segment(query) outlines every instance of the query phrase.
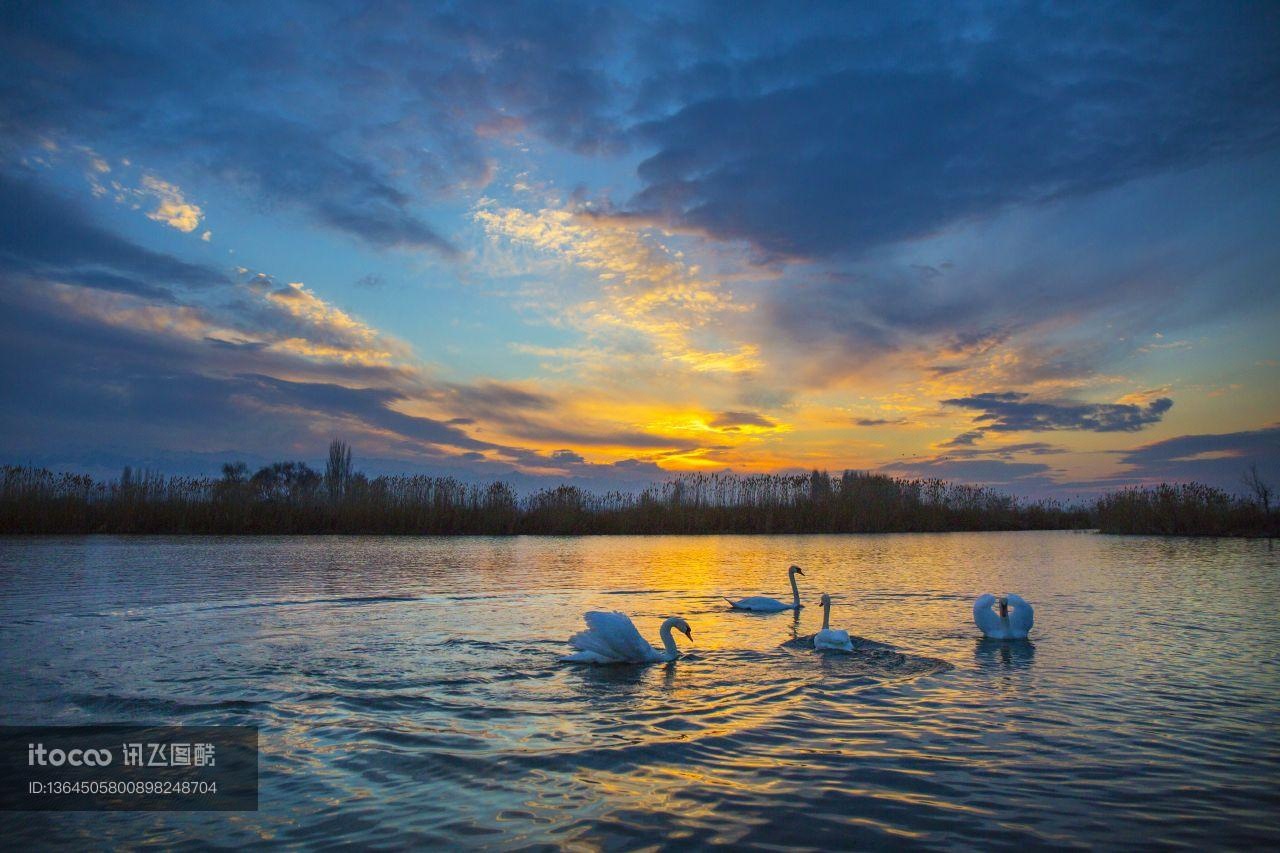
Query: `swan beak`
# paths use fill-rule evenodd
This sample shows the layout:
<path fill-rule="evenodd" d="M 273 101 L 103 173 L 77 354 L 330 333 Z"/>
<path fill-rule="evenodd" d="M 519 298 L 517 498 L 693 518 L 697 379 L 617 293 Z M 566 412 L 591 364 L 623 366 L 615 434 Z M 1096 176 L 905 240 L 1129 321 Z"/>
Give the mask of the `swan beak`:
<path fill-rule="evenodd" d="M 803 576 L 805 571 L 797 566 L 796 573 Z"/>
<path fill-rule="evenodd" d="M 691 629 L 686 629 L 684 632 L 689 640 L 692 641 L 692 633 Z"/>

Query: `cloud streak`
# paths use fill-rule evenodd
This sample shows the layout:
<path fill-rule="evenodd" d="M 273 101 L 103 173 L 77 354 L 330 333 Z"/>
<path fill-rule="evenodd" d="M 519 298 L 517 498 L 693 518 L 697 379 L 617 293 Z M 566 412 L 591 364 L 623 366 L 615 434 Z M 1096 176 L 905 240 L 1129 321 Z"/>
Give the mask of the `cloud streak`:
<path fill-rule="evenodd" d="M 1184 435 L 1143 445 L 1117 454 L 1125 468 L 1120 476 L 1144 483 L 1195 480 L 1212 484 L 1237 493 L 1243 491 L 1242 476 L 1252 466 L 1256 466 L 1262 479 L 1274 485 L 1280 483 L 1280 425 L 1273 425 L 1266 428 L 1229 433 Z"/>
<path fill-rule="evenodd" d="M 943 404 L 980 412 L 973 420 L 979 425 L 978 432 L 1008 432 L 1066 430 L 1080 430 L 1096 432 L 1133 432 L 1160 421 L 1174 404 L 1170 398 L 1158 398 L 1145 405 L 1116 403 L 1094 404 L 1067 402 L 1045 402 L 1029 400 L 1029 394 L 1018 392 L 987 392 L 965 397 L 942 400 Z"/>

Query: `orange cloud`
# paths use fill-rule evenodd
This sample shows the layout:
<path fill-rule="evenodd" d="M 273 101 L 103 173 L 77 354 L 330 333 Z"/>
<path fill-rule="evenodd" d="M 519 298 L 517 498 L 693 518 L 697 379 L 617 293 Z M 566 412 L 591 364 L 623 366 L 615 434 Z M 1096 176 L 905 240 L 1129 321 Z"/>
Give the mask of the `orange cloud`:
<path fill-rule="evenodd" d="M 699 266 L 687 262 L 681 253 L 664 246 L 650 229 L 637 229 L 628 223 L 579 216 L 569 210 L 548 208 L 533 212 L 485 201 L 473 214 L 491 238 L 500 239 L 595 274 L 598 291 L 571 307 L 574 321 L 596 340 L 612 336 L 637 336 L 649 342 L 656 356 L 700 373 L 745 373 L 760 369 L 759 349 L 753 344 L 720 340 L 723 331 L 715 325 L 728 314 L 750 311 L 751 306 L 737 303 L 718 281 L 704 276 Z"/>
<path fill-rule="evenodd" d="M 187 202 L 181 190 L 177 185 L 163 181 L 152 175 L 144 175 L 142 179 L 143 190 L 157 199 L 159 205 L 152 211 L 146 217 L 187 233 L 194 231 L 199 225 L 204 215 L 202 209 L 197 205 Z"/>

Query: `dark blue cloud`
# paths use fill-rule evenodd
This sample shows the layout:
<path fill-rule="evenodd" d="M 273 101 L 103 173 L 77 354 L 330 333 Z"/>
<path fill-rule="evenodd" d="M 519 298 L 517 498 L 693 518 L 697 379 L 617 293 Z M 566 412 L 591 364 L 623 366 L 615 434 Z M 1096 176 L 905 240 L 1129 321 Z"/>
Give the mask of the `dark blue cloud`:
<path fill-rule="evenodd" d="M 974 430 L 962 433 L 941 444 L 942 447 L 949 448 L 970 447 L 977 443 L 983 436 L 983 432 Z"/>
<path fill-rule="evenodd" d="M 582 153 L 608 150 L 622 145 L 614 81 L 600 68 L 614 49 L 617 14 L 607 5 L 566 3 L 546 8 L 506 8 L 488 4 L 388 5 L 359 3 L 144 7 L 13 2 L 0 10 L 0 152 L 13 153 L 44 138 L 67 138 L 159 165 L 182 182 L 209 178 L 241 188 L 254 205 L 299 209 L 315 221 L 378 247 L 427 248 L 451 257 L 457 253 L 447 237 L 428 221 L 422 206 L 458 188 L 484 183 L 492 166 L 483 139 L 493 133 L 524 128 Z"/>
<path fill-rule="evenodd" d="M 1007 461 L 1000 459 L 956 459 L 945 456 L 930 458 L 902 460 L 882 466 L 879 471 L 893 475 L 917 478 L 936 478 L 954 482 L 973 483 L 997 488 L 1021 495 L 1035 495 L 1051 492 L 1057 487 L 1052 468 L 1044 463 Z"/>
<path fill-rule="evenodd" d="M 770 428 L 776 425 L 773 421 L 759 413 L 746 411 L 728 411 L 718 413 L 710 422 L 710 426 L 728 430 L 735 430 L 745 426 L 754 426 Z"/>
<path fill-rule="evenodd" d="M 1167 482 L 1200 482 L 1245 496 L 1251 492 L 1243 478 L 1253 468 L 1261 479 L 1274 487 L 1280 484 L 1280 425 L 1263 429 L 1221 434 L 1185 435 L 1115 452 L 1123 467 L 1114 475 L 1088 480 L 1068 480 L 1062 471 L 1038 461 L 1025 461 L 1025 456 L 1044 457 L 1069 452 L 1063 448 L 1040 442 L 1029 442 L 992 448 L 970 447 L 951 449 L 940 456 L 900 460 L 881 467 L 887 473 L 917 477 L 936 477 L 952 481 L 982 483 L 1028 497 L 1062 497 L 1085 500 L 1109 490 Z"/>
<path fill-rule="evenodd" d="M 989 383 L 992 363 L 1000 363 L 999 383 L 1013 387 L 1090 379 L 1100 371 L 1117 374 L 1116 363 L 1143 353 L 1155 329 L 1167 334 L 1275 311 L 1280 291 L 1268 285 L 1280 260 L 1276 228 L 1280 180 L 1280 151 L 1247 161 L 1224 163 L 1187 173 L 1171 174 L 1037 209 L 1019 208 L 914 245 L 889 247 L 861 260 L 797 265 L 761 299 L 761 318 L 778 341 L 799 342 L 810 357 L 801 365 L 824 376 L 859 375 L 869 363 L 907 351 L 919 355 L 924 370 L 933 377 L 960 376 L 974 368 Z"/>
<path fill-rule="evenodd" d="M 1170 398 L 1158 398 L 1143 406 L 1135 404 L 1091 404 L 1067 402 L 1041 402 L 1028 399 L 1029 394 L 1018 392 L 988 392 L 965 397 L 942 400 L 943 404 L 979 411 L 973 422 L 980 425 L 976 432 L 1002 432 L 1068 430 L 1081 430 L 1097 432 L 1132 432 L 1160 421 L 1173 404 Z M 977 438 L 972 432 L 952 441 L 959 445 L 973 443 L 963 437 Z"/>
<path fill-rule="evenodd" d="M 545 395 L 495 381 L 485 381 L 474 384 L 449 383 L 444 386 L 444 398 L 469 411 L 502 412 L 520 411 L 525 412 L 532 410 L 544 411 L 552 407 L 554 400 Z"/>
<path fill-rule="evenodd" d="M 1275 145 L 1280 135 L 1280 10 L 1269 4 L 1118 5 L 1102 9 L 1052 3 L 939 9 L 934 4 L 808 5 L 803 16 L 769 3 L 743 10 L 714 2 L 642 9 L 588 1 L 511 7 L 484 3 L 122 7 L 13 2 L 0 11 L 3 135 L 9 144 L 61 132 L 171 160 L 179 150 L 184 172 L 204 171 L 238 183 L 259 202 L 298 206 L 317 221 L 379 246 L 429 247 L 451 255 L 452 245 L 425 218 L 418 201 L 484 181 L 490 166 L 485 137 L 519 128 L 578 153 L 641 151 L 640 190 L 623 209 L 728 238 L 747 239 L 769 257 L 851 255 L 1013 204 L 1053 199 Z"/>
<path fill-rule="evenodd" d="M 326 74 L 325 59 L 335 60 L 334 74 L 352 70 L 352 65 L 325 45 L 324 28 L 337 22 L 318 8 L 309 23 L 239 10 L 111 7 L 83 4 L 60 7 L 15 2 L 0 12 L 0 40 L 5 58 L 0 63 L 8 84 L 0 87 L 0 108 L 8 117 L 3 140 L 11 145 L 47 137 L 87 141 L 102 149 L 165 164 L 184 179 L 206 175 L 241 186 L 256 204 L 300 207 L 318 221 L 380 247 L 426 247 L 452 254 L 453 248 L 413 211 L 410 194 L 394 183 L 386 166 L 350 139 L 343 112 L 351 96 Z M 349 114 L 364 124 L 374 120 L 359 103 Z"/>
<path fill-rule="evenodd" d="M 1018 203 L 1046 201 L 1122 183 L 1133 178 L 1273 147 L 1280 138 L 1280 8 L 1270 5 L 1183 4 L 1177 7 L 1012 5 L 941 15 L 933 4 L 878 15 L 850 6 L 848 21 L 819 20 L 825 31 L 806 33 L 777 51 L 707 64 L 692 58 L 682 90 L 698 96 L 643 124 L 637 133 L 656 150 L 638 167 L 644 187 L 630 202 L 631 211 L 657 216 L 724 238 L 749 240 L 769 256 L 812 257 L 856 254 L 874 246 L 929 234 L 947 225 Z"/>
<path fill-rule="evenodd" d="M 245 394 L 269 406 L 294 407 L 321 413 L 328 417 L 352 417 L 369 426 L 386 430 L 400 436 L 433 445 L 470 450 L 493 449 L 498 447 L 492 443 L 475 440 L 454 425 L 428 417 L 407 415 L 394 409 L 393 405 L 407 399 L 403 392 L 387 388 L 352 388 L 332 383 L 295 382 L 262 375 L 235 376 L 233 394 Z"/>
<path fill-rule="evenodd" d="M 1066 453 L 1067 449 L 1044 442 L 1026 442 L 990 447 L 980 447 L 972 446 L 982 433 L 964 433 L 963 437 L 974 436 L 974 441 L 959 442 L 955 440 L 943 443 L 942 447 L 949 447 L 945 457 L 953 459 L 978 458 L 982 457 L 1006 459 L 1011 459 L 1018 455 L 1045 456 Z"/>
<path fill-rule="evenodd" d="M 1152 443 L 1119 453 L 1126 470 L 1122 476 L 1131 482 L 1176 481 L 1197 481 L 1219 486 L 1233 492 L 1244 492 L 1242 477 L 1251 466 L 1256 466 L 1260 476 L 1274 486 L 1280 485 L 1280 426 L 1271 426 L 1262 429 L 1221 434 L 1185 435 Z"/>
<path fill-rule="evenodd" d="M 327 431 L 344 422 L 349 430 L 394 435 L 401 444 L 427 456 L 446 456 L 464 449 L 488 449 L 495 445 L 473 439 L 452 424 L 401 413 L 393 407 L 407 395 L 390 384 L 398 379 L 392 371 L 364 376 L 388 383 L 378 387 L 349 388 L 335 383 L 346 376 L 340 364 L 326 369 L 251 347 L 165 336 L 64 311 L 61 304 L 46 300 L 38 287 L 11 287 L 0 279 L 0 429 L 10 453 L 31 453 L 57 447 L 59 451 L 110 450 L 146 454 L 162 451 L 195 450 L 214 444 L 260 455 L 287 449 L 316 430 Z M 331 381 L 287 381 L 259 373 L 235 372 L 254 369 L 329 374 Z"/>
<path fill-rule="evenodd" d="M 142 248 L 98 226 L 81 207 L 26 178 L 0 171 L 0 268 L 11 274 L 28 274 L 98 289 L 127 293 L 172 302 L 171 287 L 205 287 L 228 283 L 228 278 L 221 272 Z"/>
<path fill-rule="evenodd" d="M 450 257 L 457 254 L 453 246 L 414 211 L 411 191 L 399 187 L 373 160 L 338 150 L 333 136 L 313 125 L 252 111 L 222 111 L 214 122 L 211 115 L 188 126 L 173 128 L 194 159 L 203 159 L 207 168 L 241 186 L 246 195 L 258 200 L 274 200 L 281 204 L 301 206 L 321 224 L 352 235 L 375 247 L 431 249 Z"/>

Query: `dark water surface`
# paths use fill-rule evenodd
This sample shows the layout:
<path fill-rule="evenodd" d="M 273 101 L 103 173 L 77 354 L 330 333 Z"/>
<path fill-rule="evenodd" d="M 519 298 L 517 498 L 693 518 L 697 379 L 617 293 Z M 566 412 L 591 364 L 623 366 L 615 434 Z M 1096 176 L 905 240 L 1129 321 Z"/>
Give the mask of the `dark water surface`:
<path fill-rule="evenodd" d="M 1267 541 L 1118 538 L 1075 532 L 864 536 L 576 538 L 12 538 L 0 543 L 0 724 L 112 722 L 261 725 L 260 812 L 0 815 L 7 844 L 316 845 L 632 848 L 721 844 L 812 847 L 1277 846 L 1280 834 L 1280 558 Z M 557 662 L 588 609 L 622 609 L 654 643 L 663 616 L 684 615 L 695 630 L 688 656 L 670 665 L 591 668 Z M 985 591 L 1022 593 L 1037 608 L 1033 643 L 981 642 L 971 620 L 971 600 Z M 720 595 L 786 594 L 785 569 L 792 561 L 804 567 L 802 613 L 763 616 L 728 612 Z M 821 624 L 817 598 L 824 589 L 838 596 L 832 624 L 867 640 L 850 656 L 818 655 L 798 641 Z"/>

